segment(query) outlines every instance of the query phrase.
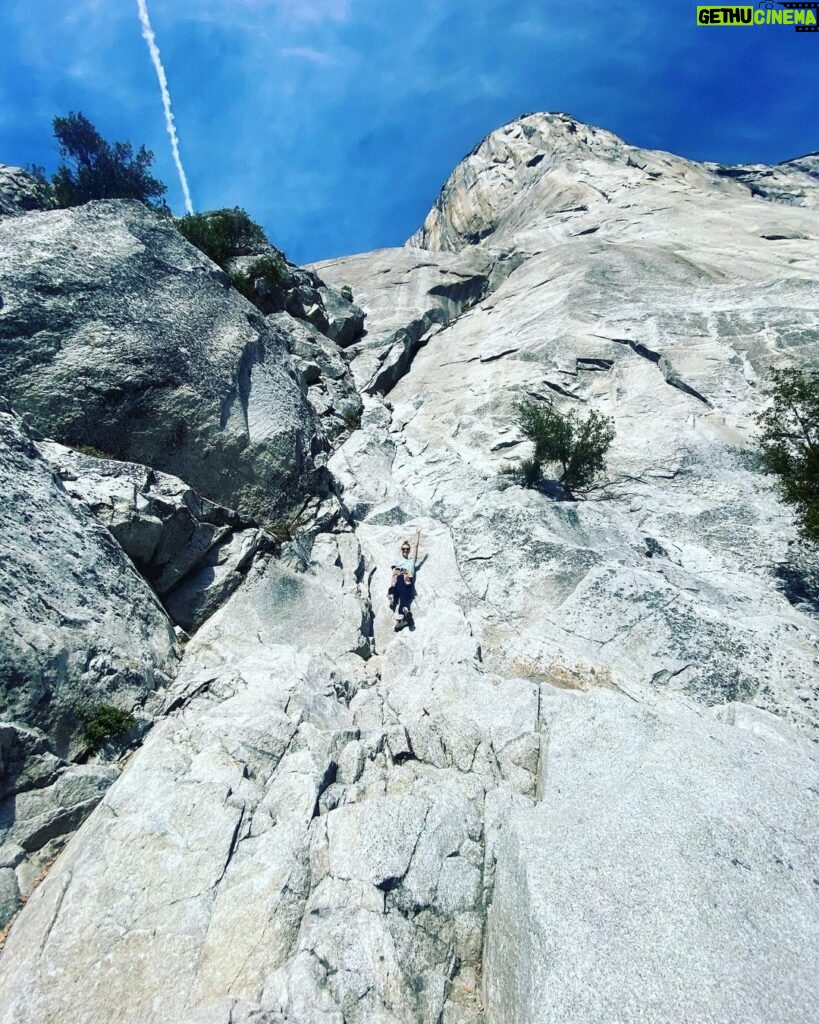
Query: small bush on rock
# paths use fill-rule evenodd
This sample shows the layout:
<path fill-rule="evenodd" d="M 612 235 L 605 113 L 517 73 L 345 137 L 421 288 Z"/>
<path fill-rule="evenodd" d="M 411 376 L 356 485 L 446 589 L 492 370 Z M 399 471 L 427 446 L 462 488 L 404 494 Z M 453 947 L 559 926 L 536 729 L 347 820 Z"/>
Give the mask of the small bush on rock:
<path fill-rule="evenodd" d="M 585 420 L 580 420 L 574 410 L 564 416 L 553 406 L 525 399 L 516 406 L 519 424 L 524 435 L 535 444 L 533 458 L 524 460 L 511 470 L 523 486 L 534 487 L 541 481 L 543 466 L 547 464 L 557 464 L 561 470 L 559 481 L 570 494 L 586 489 L 590 486 L 595 476 L 605 468 L 605 457 L 615 435 L 613 420 L 593 410 Z"/>
<path fill-rule="evenodd" d="M 269 288 L 283 280 L 284 274 L 284 266 L 282 260 L 274 254 L 268 254 L 258 258 L 250 265 L 246 271 L 233 271 L 229 272 L 230 279 L 235 288 L 245 297 L 255 303 L 259 297 L 257 282 L 261 282 Z"/>
<path fill-rule="evenodd" d="M 73 445 L 74 451 L 86 456 L 102 460 L 119 461 L 127 461 L 120 458 L 119 456 L 104 452 L 100 449 L 90 445 L 78 444 Z"/>
<path fill-rule="evenodd" d="M 501 476 L 500 489 L 505 490 L 509 485 L 516 484 L 529 488 L 537 488 L 542 481 L 542 465 L 536 458 L 524 458 L 518 462 L 504 466 L 499 471 Z"/>
<path fill-rule="evenodd" d="M 342 418 L 348 431 L 353 432 L 357 430 L 361 427 L 361 422 L 362 414 L 361 410 L 351 405 L 345 407 L 342 411 Z"/>
<path fill-rule="evenodd" d="M 757 421 L 761 431 L 761 460 L 764 468 L 777 476 L 783 500 L 794 506 L 801 533 L 808 541 L 819 542 L 819 371 L 813 370 L 782 369 L 772 371 L 771 407 L 758 415 Z"/>
<path fill-rule="evenodd" d="M 343 285 L 340 289 L 340 295 L 347 301 L 351 303 L 354 301 L 352 288 L 348 285 Z"/>
<path fill-rule="evenodd" d="M 254 222 L 243 209 L 237 207 L 203 214 L 188 215 L 177 220 L 176 227 L 186 239 L 227 272 L 234 287 L 247 299 L 257 305 L 264 292 L 282 281 L 285 275 L 285 267 L 281 257 L 272 252 L 261 255 L 245 270 L 231 269 L 230 262 L 238 256 L 247 255 L 269 243 L 261 226 Z"/>
<path fill-rule="evenodd" d="M 116 738 L 125 734 L 132 728 L 136 721 L 132 713 L 102 701 L 96 701 L 81 705 L 77 709 L 77 715 L 83 727 L 83 736 L 91 752 L 96 752 L 110 739 Z"/>
<path fill-rule="evenodd" d="M 232 209 L 223 209 L 207 213 L 187 215 L 175 221 L 176 227 L 183 236 L 225 271 L 229 260 L 240 255 L 245 255 L 268 243 L 262 227 L 253 221 L 244 209 L 236 207 Z"/>

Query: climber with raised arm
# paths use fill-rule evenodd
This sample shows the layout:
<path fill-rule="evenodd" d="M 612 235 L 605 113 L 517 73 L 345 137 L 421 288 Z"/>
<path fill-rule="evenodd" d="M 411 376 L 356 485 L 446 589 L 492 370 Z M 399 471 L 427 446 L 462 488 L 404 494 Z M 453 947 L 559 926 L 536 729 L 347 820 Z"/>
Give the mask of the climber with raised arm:
<path fill-rule="evenodd" d="M 396 557 L 392 564 L 392 572 L 391 583 L 388 593 L 390 600 L 390 607 L 394 614 L 396 630 L 412 622 L 410 607 L 414 594 L 414 587 L 418 546 L 418 537 L 416 537 L 416 546 L 415 557 L 411 557 L 411 545 L 408 539 L 402 542 L 400 557 Z"/>

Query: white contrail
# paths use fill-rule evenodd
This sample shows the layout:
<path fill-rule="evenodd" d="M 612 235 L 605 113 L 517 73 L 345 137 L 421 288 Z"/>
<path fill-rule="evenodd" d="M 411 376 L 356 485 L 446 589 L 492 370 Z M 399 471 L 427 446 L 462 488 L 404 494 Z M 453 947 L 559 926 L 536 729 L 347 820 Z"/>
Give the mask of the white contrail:
<path fill-rule="evenodd" d="M 171 102 L 167 79 L 154 32 L 151 25 L 145 0 L 137 0 L 137 4 L 143 37 L 147 43 L 150 55 L 160 86 L 167 130 L 169 137 L 173 156 L 184 197 L 187 214 L 193 214 L 193 207 L 187 179 L 182 162 L 179 149 L 179 144 Z"/>

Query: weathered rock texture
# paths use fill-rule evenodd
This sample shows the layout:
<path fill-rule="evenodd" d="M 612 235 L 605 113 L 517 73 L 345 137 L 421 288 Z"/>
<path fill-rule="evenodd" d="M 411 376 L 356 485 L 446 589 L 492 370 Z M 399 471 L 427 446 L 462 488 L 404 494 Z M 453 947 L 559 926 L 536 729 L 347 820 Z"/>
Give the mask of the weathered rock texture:
<path fill-rule="evenodd" d="M 174 630 L 158 602 L 108 532 L 86 510 L 74 504 L 5 402 L 0 408 L 0 484 L 5 499 L 0 540 L 0 846 L 0 929 L 30 891 L 37 875 L 59 849 L 59 839 L 75 830 L 117 772 L 99 767 L 69 767 L 69 762 L 86 751 L 77 706 L 102 701 L 127 709 L 155 710 L 176 665 Z"/>
<path fill-rule="evenodd" d="M 751 459 L 752 421 L 769 367 L 816 361 L 818 295 L 814 270 L 819 221 L 806 197 L 812 176 L 779 166 L 777 191 L 792 185 L 800 206 L 762 197 L 716 168 L 641 150 L 562 115 L 530 115 L 491 134 L 454 173 L 412 246 L 321 264 L 321 280 L 350 289 L 366 315 L 367 334 L 346 349 L 363 401 L 361 424 L 328 462 L 336 497 L 310 509 L 311 530 L 250 570 L 245 582 L 189 643 L 160 724 L 63 853 L 14 925 L 0 963 L 2 1024 L 157 1024 L 170 1020 L 192 1024 L 586 1024 L 813 1024 L 819 1009 L 819 911 L 817 907 L 817 619 L 798 577 L 793 521 Z M 604 486 L 579 503 L 499 484 L 498 469 L 528 452 L 514 421 L 514 401 L 527 394 L 614 416 L 618 432 Z M 421 528 L 415 629 L 394 633 L 385 595 L 398 542 Z"/>
<path fill-rule="evenodd" d="M 255 559 L 275 546 L 275 539 L 231 510 L 204 499 L 181 480 L 140 465 L 93 457 L 45 440 L 36 447 L 56 471 L 70 496 L 86 505 L 109 530 L 159 596 L 174 622 L 190 633 L 214 612 L 240 584 Z"/>
<path fill-rule="evenodd" d="M 74 447 L 79 445 L 175 474 L 209 498 L 272 522 L 316 489 L 328 440 L 288 356 L 290 320 L 269 322 L 229 285 L 228 277 L 180 236 L 172 225 L 136 202 L 115 201 L 0 220 L 0 274 L 2 278 L 0 317 L 0 386 L 40 432 Z"/>
<path fill-rule="evenodd" d="M 385 249 L 315 265 L 321 271 L 325 266 L 339 287 L 346 280 L 361 304 L 375 313 L 368 322 L 365 336 L 349 348 L 348 355 L 357 384 L 364 393 L 383 394 L 389 391 L 406 372 L 416 353 L 444 325 L 450 322 L 465 308 L 477 302 L 485 293 L 499 259 L 478 250 L 456 259 L 438 258 L 433 262 L 426 253 L 404 249 Z"/>
<path fill-rule="evenodd" d="M 48 201 L 41 183 L 35 178 L 20 168 L 0 164 L 0 216 L 15 216 L 34 210 L 39 210 L 48 207 Z"/>
<path fill-rule="evenodd" d="M 286 330 L 291 364 L 302 383 L 308 404 L 321 428 L 323 437 L 334 445 L 347 433 L 361 415 L 362 401 L 354 382 L 346 356 L 339 347 L 339 342 L 326 336 L 307 319 L 295 320 L 286 313 L 281 312 L 268 316 L 268 323 Z"/>
<path fill-rule="evenodd" d="M 280 280 L 276 282 L 257 278 L 254 283 L 257 306 L 266 314 L 286 312 L 293 318 L 306 321 L 332 341 L 343 347 L 352 343 L 364 330 L 364 312 L 340 292 L 328 287 L 314 271 L 292 264 L 274 245 L 260 245 L 251 253 L 240 254 L 230 262 L 231 269 L 250 274 L 255 261 L 261 256 L 274 256 L 281 268 Z"/>
<path fill-rule="evenodd" d="M 817 193 L 817 182 L 819 178 L 819 152 L 815 152 L 773 165 L 760 164 L 731 166 L 712 165 L 718 175 L 735 179 L 748 187 L 753 195 L 770 201 L 816 209 L 819 204 Z"/>
<path fill-rule="evenodd" d="M 448 643 L 436 647 L 428 637 L 390 645 L 383 658 L 368 657 L 371 626 L 364 559 L 352 532 L 318 536 L 302 572 L 269 562 L 194 638 L 168 702 L 172 717 L 155 729 L 125 775 L 27 906 L 25 927 L 16 926 L 4 956 L 13 961 L 16 942 L 44 941 L 61 966 L 44 988 L 2 992 L 9 1019 L 46 1021 L 73 1012 L 88 1019 L 182 1020 L 199 1007 L 226 1021 L 234 1001 L 253 1001 L 301 1020 L 436 1020 L 448 1004 L 450 1020 L 474 1020 L 478 1007 L 484 895 L 483 811 L 486 791 L 534 793 L 539 746 L 536 687 L 484 674 L 468 626 L 446 596 L 438 606 L 439 622 L 446 620 Z M 95 944 L 80 941 L 92 933 L 110 950 L 102 965 Z M 442 535 L 438 570 L 445 581 L 447 538 Z M 44 960 L 25 954 L 27 969 L 37 974 Z M 145 831 L 145 794 L 149 793 L 153 826 Z M 97 898 L 85 898 L 93 877 Z"/>
<path fill-rule="evenodd" d="M 815 790 L 817 767 L 811 745 L 789 737 L 766 713 L 744 708 L 734 717 L 734 726 L 698 720 L 683 708 L 648 709 L 601 691 L 583 696 L 542 688 L 541 712 L 549 723 L 547 756 L 542 759 L 538 804 L 511 812 L 495 834 L 491 851 L 496 870 L 493 905 L 489 909 L 485 981 L 489 1022 L 623 1021 L 808 1021 L 819 1011 L 819 990 L 812 953 L 810 968 L 798 958 L 815 944 L 817 924 L 813 884 L 819 816 Z"/>

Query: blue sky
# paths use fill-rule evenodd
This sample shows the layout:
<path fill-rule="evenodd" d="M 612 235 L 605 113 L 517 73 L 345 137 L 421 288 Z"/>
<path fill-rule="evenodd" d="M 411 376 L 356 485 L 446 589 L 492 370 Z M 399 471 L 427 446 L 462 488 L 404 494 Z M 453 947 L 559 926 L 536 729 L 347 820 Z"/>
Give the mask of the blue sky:
<path fill-rule="evenodd" d="M 796 33 L 791 27 L 700 28 L 695 25 L 696 0 L 669 0 L 665 3 L 580 0 L 460 0 L 147 0 L 171 89 L 183 157 L 196 209 L 242 205 L 265 227 L 272 241 L 299 263 L 401 243 L 420 224 L 451 169 L 487 132 L 526 111 L 559 110 L 616 132 L 635 144 L 723 162 L 776 161 L 819 148 L 816 96 L 819 89 L 819 34 Z M 182 197 L 168 146 L 157 83 L 139 27 L 135 0 L 3 0 L 3 57 L 0 63 L 0 163 L 57 163 L 50 119 L 71 109 L 84 112 L 107 138 L 143 142 L 156 153 L 156 174 L 167 183 L 174 212 L 183 212 Z"/>

